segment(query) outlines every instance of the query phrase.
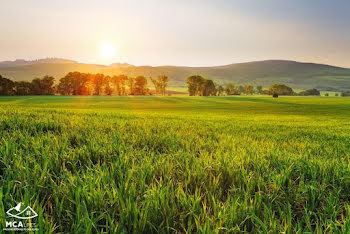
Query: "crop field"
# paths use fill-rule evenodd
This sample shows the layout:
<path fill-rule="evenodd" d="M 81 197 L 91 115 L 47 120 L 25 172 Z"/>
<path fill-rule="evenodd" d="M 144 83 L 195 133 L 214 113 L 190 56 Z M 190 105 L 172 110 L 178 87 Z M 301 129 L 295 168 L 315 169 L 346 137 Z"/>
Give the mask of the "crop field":
<path fill-rule="evenodd" d="M 19 202 L 28 203 L 40 216 L 34 219 L 40 229 L 48 233 L 94 233 L 98 232 L 117 233 L 272 233 L 287 232 L 350 233 L 350 99 L 338 97 L 282 97 L 278 98 L 246 96 L 228 97 L 157 97 L 153 96 L 131 97 L 87 96 L 83 97 L 62 96 L 0 97 L 0 214 L 5 217 L 5 212 Z M 1 231 L 5 224 L 1 221 Z"/>

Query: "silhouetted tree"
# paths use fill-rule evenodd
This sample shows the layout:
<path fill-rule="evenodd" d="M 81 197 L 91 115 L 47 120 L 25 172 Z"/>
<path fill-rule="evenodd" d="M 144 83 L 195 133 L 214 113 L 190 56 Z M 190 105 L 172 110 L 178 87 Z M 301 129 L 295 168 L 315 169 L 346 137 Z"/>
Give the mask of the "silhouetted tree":
<path fill-rule="evenodd" d="M 55 89 L 54 84 L 55 80 L 54 77 L 50 76 L 45 76 L 42 78 L 36 78 L 32 80 L 32 93 L 35 95 L 54 95 L 55 93 Z"/>
<path fill-rule="evenodd" d="M 32 83 L 30 82 L 25 81 L 21 81 L 19 82 L 15 82 L 15 94 L 21 96 L 25 95 L 29 95 L 33 94 L 32 91 Z"/>
<path fill-rule="evenodd" d="M 58 85 L 57 86 L 57 92 L 61 94 L 62 95 L 88 95 L 89 93 L 89 89 L 88 85 L 90 77 L 90 75 L 85 73 L 75 72 L 69 72 L 65 77 L 61 78 Z"/>
<path fill-rule="evenodd" d="M 11 95 L 15 94 L 15 83 L 11 80 L 7 78 L 5 78 L 0 75 L 0 95 L 5 96 Z"/>

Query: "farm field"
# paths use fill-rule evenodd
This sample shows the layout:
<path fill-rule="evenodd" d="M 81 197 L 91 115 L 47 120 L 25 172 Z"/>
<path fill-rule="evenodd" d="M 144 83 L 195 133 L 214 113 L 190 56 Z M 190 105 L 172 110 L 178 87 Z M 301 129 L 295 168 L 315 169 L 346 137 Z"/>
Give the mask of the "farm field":
<path fill-rule="evenodd" d="M 282 97 L 275 99 L 266 96 L 204 97 L 163 97 L 145 96 L 141 97 L 79 96 L 27 96 L 23 97 L 0 97 L 0 213 L 4 216 L 6 211 L 19 201 L 28 204 L 40 215 L 34 220 L 44 232 L 79 233 L 94 233 L 98 232 L 117 233 L 231 233 L 327 232 L 350 233 L 350 99 L 339 97 Z M 5 225 L 3 220 L 0 225 L 1 231 Z"/>

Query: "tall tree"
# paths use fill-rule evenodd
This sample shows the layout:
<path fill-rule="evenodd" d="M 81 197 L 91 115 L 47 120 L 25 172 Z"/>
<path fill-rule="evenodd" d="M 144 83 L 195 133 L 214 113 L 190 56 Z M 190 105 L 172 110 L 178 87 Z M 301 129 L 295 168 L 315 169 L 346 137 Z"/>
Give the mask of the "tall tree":
<path fill-rule="evenodd" d="M 158 75 L 158 82 L 160 83 L 160 87 L 161 93 L 163 96 L 166 94 L 166 89 L 168 85 L 169 78 L 168 77 L 164 75 L 160 75 L 159 77 Z"/>
<path fill-rule="evenodd" d="M 61 78 L 57 87 L 57 92 L 63 95 L 88 95 L 89 93 L 89 89 L 88 85 L 89 81 L 89 74 L 77 72 L 69 72 L 65 77 Z"/>
<path fill-rule="evenodd" d="M 218 96 L 223 96 L 224 92 L 224 87 L 221 85 L 219 85 L 217 89 Z"/>
<path fill-rule="evenodd" d="M 244 86 L 240 85 L 239 85 L 237 86 L 236 86 L 235 90 L 235 94 L 239 95 L 245 92 L 245 90 Z"/>
<path fill-rule="evenodd" d="M 110 96 L 111 94 L 112 96 L 113 90 L 111 86 L 110 83 L 111 78 L 109 76 L 105 76 L 105 86 L 104 90 L 105 94 Z"/>
<path fill-rule="evenodd" d="M 138 76 L 135 78 L 134 95 L 146 95 L 148 92 L 149 91 L 147 87 L 147 79 L 143 76 Z"/>
<path fill-rule="evenodd" d="M 161 94 L 161 85 L 159 81 L 155 79 L 154 80 L 151 76 L 150 78 L 153 84 L 155 89 L 155 93 L 157 94 Z"/>
<path fill-rule="evenodd" d="M 15 94 L 21 96 L 25 95 L 29 95 L 33 94 L 32 91 L 32 83 L 30 82 L 25 81 L 21 81 L 19 82 L 15 82 Z"/>
<path fill-rule="evenodd" d="M 187 82 L 189 94 L 191 96 L 202 96 L 205 88 L 205 80 L 202 76 L 198 75 L 194 75 L 187 78 Z"/>
<path fill-rule="evenodd" d="M 129 77 L 126 83 L 129 89 L 129 95 L 134 95 L 135 93 L 134 86 L 135 88 L 135 78 Z"/>
<path fill-rule="evenodd" d="M 50 76 L 45 76 L 42 78 L 36 78 L 32 80 L 32 91 L 34 95 L 54 95 L 55 93 L 55 89 L 54 84 L 55 80 L 54 77 Z"/>
<path fill-rule="evenodd" d="M 249 85 L 245 85 L 244 89 L 245 87 L 245 92 L 244 90 L 245 94 L 250 95 L 252 95 L 254 90 L 253 86 L 248 84 Z"/>
<path fill-rule="evenodd" d="M 66 77 L 61 78 L 57 87 L 57 92 L 62 95 L 71 95 L 73 92 L 73 90 L 70 78 L 68 76 L 64 76 Z"/>
<path fill-rule="evenodd" d="M 257 92 L 258 94 L 262 94 L 263 88 L 261 85 L 258 85 L 257 88 Z"/>
<path fill-rule="evenodd" d="M 13 95 L 15 92 L 15 85 L 13 81 L 7 78 L 5 78 L 0 75 L 0 95 L 4 96 Z"/>
<path fill-rule="evenodd" d="M 205 80 L 204 85 L 204 89 L 202 95 L 203 96 L 215 96 L 216 94 L 216 90 L 217 92 L 214 82 L 211 80 Z"/>
<path fill-rule="evenodd" d="M 99 73 L 92 76 L 92 81 L 94 88 L 94 95 L 102 95 L 103 93 L 104 88 L 106 84 L 107 79 L 106 78 L 104 75 Z"/>
<path fill-rule="evenodd" d="M 116 76 L 113 76 L 111 79 L 111 81 L 114 87 L 116 95 L 126 95 L 126 90 L 125 86 L 128 79 L 129 78 L 125 75 L 120 75 Z"/>
<path fill-rule="evenodd" d="M 168 77 L 164 75 L 159 75 L 161 76 L 158 76 L 157 80 L 156 80 L 152 78 L 150 78 L 155 88 L 156 94 L 160 94 L 164 96 L 166 93 L 166 88 L 168 84 Z"/>
<path fill-rule="evenodd" d="M 235 85 L 231 83 L 227 83 L 226 86 L 225 90 L 227 95 L 234 95 L 235 89 Z"/>

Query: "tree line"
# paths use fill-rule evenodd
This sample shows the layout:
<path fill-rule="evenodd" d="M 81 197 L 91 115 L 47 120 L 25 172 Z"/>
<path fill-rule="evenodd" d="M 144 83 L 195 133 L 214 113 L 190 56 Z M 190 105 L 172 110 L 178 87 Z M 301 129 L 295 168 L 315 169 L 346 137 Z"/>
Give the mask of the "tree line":
<path fill-rule="evenodd" d="M 55 78 L 51 76 L 45 76 L 41 78 L 34 78 L 31 82 L 25 81 L 13 81 L 0 75 L 0 95 L 10 96 L 11 95 L 53 95 L 57 94 L 62 95 L 148 95 L 152 94 L 148 86 L 147 78 L 143 76 L 129 77 L 125 75 L 109 76 L 102 74 L 93 74 L 77 72 L 71 72 L 59 80 L 58 84 L 55 84 Z M 150 78 L 155 88 L 155 94 L 165 95 L 169 80 L 167 76 L 162 75 L 157 77 L 157 79 Z"/>
<path fill-rule="evenodd" d="M 190 96 L 220 96 L 227 95 L 225 96 L 236 95 L 242 95 L 240 94 L 251 95 L 255 94 L 264 95 L 271 95 L 277 98 L 279 95 L 298 96 L 320 96 L 320 91 L 314 88 L 305 90 L 298 93 L 296 92 L 290 87 L 284 84 L 272 84 L 268 89 L 264 89 L 262 85 L 255 86 L 248 84 L 244 85 L 229 83 L 225 85 L 219 85 L 214 82 L 199 75 L 195 75 L 187 77 L 187 84 L 188 92 Z M 340 94 L 344 97 L 350 96 L 350 91 L 345 91 Z M 327 92 L 324 96 L 328 96 Z"/>
<path fill-rule="evenodd" d="M 244 94 L 248 95 L 259 94 L 263 94 L 270 95 L 274 94 L 283 95 L 295 95 L 294 91 L 289 87 L 285 85 L 281 84 L 277 84 L 271 85 L 268 90 L 264 90 L 263 86 L 259 85 L 255 87 L 249 84 L 245 85 L 234 84 L 232 83 L 228 83 L 224 86 L 215 84 L 212 80 L 206 79 L 203 77 L 198 75 L 194 75 L 187 78 L 187 83 L 188 91 L 190 96 L 219 96 L 228 95 L 226 96 L 235 95 L 239 95 Z"/>
<path fill-rule="evenodd" d="M 50 76 L 45 76 L 41 78 L 34 78 L 31 82 L 25 81 L 13 81 L 0 75 L 0 95 L 4 96 L 17 95 L 108 95 L 151 95 L 152 93 L 149 88 L 147 78 L 143 76 L 131 77 L 124 75 L 109 76 L 102 74 L 95 74 L 76 72 L 70 72 L 61 78 L 57 84 L 54 77 Z M 316 89 L 309 89 L 298 93 L 294 92 L 292 88 L 282 84 L 273 84 L 268 89 L 264 89 L 261 85 L 254 86 L 249 84 L 244 85 L 229 83 L 225 85 L 218 85 L 213 80 L 207 79 L 199 75 L 192 75 L 187 78 L 187 85 L 189 96 L 208 96 L 239 95 L 243 94 L 248 95 L 256 94 L 265 95 L 272 95 L 276 98 L 278 95 L 301 96 L 320 96 L 320 91 Z M 164 75 L 160 75 L 156 79 L 150 78 L 155 90 L 153 93 L 161 95 L 166 95 L 166 90 L 168 86 L 169 78 Z M 350 96 L 350 91 L 341 92 L 341 96 Z M 324 96 L 328 96 L 327 92 Z"/>

